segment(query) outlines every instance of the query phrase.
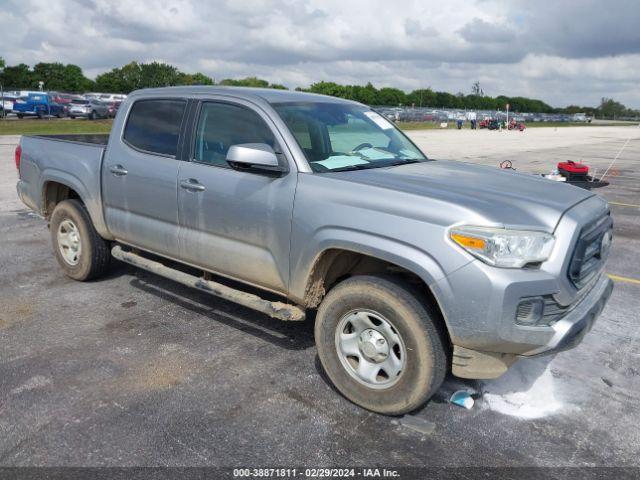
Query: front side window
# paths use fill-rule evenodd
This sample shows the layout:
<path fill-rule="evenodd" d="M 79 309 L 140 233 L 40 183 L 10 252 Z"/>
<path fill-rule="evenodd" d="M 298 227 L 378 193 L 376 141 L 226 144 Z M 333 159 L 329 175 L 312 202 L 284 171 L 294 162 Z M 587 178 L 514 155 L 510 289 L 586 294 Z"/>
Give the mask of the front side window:
<path fill-rule="evenodd" d="M 299 102 L 301 103 L 275 103 L 273 106 L 293 134 L 304 153 L 313 171 L 320 172 L 363 169 L 390 166 L 427 160 L 420 150 L 390 122 L 375 112 L 363 106 L 339 103 Z"/>
<path fill-rule="evenodd" d="M 156 100 L 139 100 L 132 106 L 124 132 L 123 138 L 126 143 L 133 147 L 147 152 L 171 156 L 176 156 L 180 129 L 186 105 L 186 101 L 178 100 L 161 99 Z M 94 106 L 99 104 L 93 101 Z"/>
<path fill-rule="evenodd" d="M 230 146 L 249 143 L 260 143 L 267 144 L 274 149 L 276 142 L 273 133 L 257 113 L 247 108 L 233 104 L 213 103 L 203 103 L 196 131 L 194 160 L 200 162 L 227 167 L 226 156 Z"/>

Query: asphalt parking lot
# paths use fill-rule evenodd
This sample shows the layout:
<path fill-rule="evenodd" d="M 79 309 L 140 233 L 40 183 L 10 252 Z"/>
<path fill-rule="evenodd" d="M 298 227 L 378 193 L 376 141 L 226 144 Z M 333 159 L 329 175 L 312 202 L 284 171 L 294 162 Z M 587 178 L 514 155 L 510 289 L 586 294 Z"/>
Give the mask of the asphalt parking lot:
<path fill-rule="evenodd" d="M 124 265 L 115 265 L 107 279 L 79 284 L 63 276 L 54 259 L 45 222 L 28 211 L 16 198 L 13 152 L 19 137 L 0 137 L 0 447 L 0 465 L 99 466 L 165 465 L 268 466 L 426 466 L 640 466 L 640 397 L 640 284 L 632 281 L 640 278 L 640 129 L 633 127 L 589 127 L 581 128 L 536 128 L 521 132 L 456 131 L 418 131 L 409 133 L 430 157 L 493 164 L 509 158 L 517 170 L 547 172 L 560 160 L 580 159 L 601 173 L 631 137 L 615 164 L 607 186 L 596 191 L 610 201 L 615 223 L 615 240 L 607 271 L 618 278 L 613 296 L 596 325 L 578 348 L 552 357 L 521 361 L 502 379 L 475 385 L 484 394 L 470 411 L 436 400 L 404 420 L 378 416 L 352 405 L 333 390 L 318 365 L 310 322 L 289 325 Z"/>

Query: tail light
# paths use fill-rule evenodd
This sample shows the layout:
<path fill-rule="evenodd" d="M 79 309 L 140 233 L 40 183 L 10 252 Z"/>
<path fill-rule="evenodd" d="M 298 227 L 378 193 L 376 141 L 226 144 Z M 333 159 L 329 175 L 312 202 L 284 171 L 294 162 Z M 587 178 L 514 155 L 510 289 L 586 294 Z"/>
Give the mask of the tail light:
<path fill-rule="evenodd" d="M 15 150 L 15 161 L 16 167 L 18 170 L 19 172 L 21 159 L 22 150 L 21 145 L 18 145 Z"/>

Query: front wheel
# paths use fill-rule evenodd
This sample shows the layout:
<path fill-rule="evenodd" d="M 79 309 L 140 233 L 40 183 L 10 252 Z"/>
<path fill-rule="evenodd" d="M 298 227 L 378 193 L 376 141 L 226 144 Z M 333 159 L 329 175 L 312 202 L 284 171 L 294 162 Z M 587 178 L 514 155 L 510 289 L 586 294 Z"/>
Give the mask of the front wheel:
<path fill-rule="evenodd" d="M 371 411 L 392 415 L 397 415 L 412 411 L 419 407 L 431 397 L 443 382 L 447 369 L 447 354 L 443 337 L 438 327 L 436 315 L 419 293 L 415 293 L 410 285 L 395 277 L 357 276 L 348 279 L 335 286 L 327 295 L 320 306 L 316 319 L 315 336 L 319 358 L 328 376 L 339 391 L 352 402 Z"/>
<path fill-rule="evenodd" d="M 78 200 L 72 199 L 60 202 L 55 208 L 51 216 L 50 227 L 54 252 L 57 260 L 66 275 L 75 280 L 84 281 L 98 277 L 107 271 L 110 261 L 110 254 L 108 242 L 101 238 L 93 226 L 91 219 L 84 205 Z"/>

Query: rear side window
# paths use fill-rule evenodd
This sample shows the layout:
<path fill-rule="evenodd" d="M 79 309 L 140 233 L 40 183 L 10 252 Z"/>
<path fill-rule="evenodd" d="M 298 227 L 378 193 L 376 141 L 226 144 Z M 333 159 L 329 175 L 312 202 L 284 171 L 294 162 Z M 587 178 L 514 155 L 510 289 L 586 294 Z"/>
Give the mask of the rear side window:
<path fill-rule="evenodd" d="M 141 100 L 134 103 L 128 118 L 123 137 L 126 143 L 135 148 L 149 152 L 163 155 L 176 156 L 177 152 L 178 139 L 186 105 L 186 101 L 178 100 Z"/>

